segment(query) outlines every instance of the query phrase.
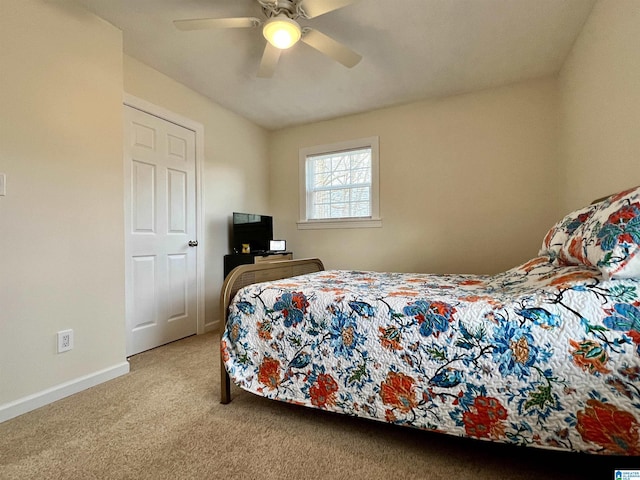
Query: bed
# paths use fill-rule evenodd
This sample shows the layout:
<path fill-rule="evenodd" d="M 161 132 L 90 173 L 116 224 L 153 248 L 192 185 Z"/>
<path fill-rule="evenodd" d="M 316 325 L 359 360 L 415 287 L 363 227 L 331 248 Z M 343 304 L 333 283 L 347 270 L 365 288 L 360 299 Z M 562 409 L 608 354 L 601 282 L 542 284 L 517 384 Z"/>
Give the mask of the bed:
<path fill-rule="evenodd" d="M 640 454 L 640 255 L 636 255 L 640 239 L 640 188 L 634 188 L 605 198 L 565 216 L 549 230 L 536 257 L 497 275 L 449 275 L 337 270 L 325 270 L 319 258 L 239 266 L 225 280 L 221 301 L 226 323 L 220 339 L 222 403 L 230 403 L 230 379 L 242 389 L 267 398 L 343 414 L 464 437 L 541 448 L 603 455 L 632 456 Z"/>

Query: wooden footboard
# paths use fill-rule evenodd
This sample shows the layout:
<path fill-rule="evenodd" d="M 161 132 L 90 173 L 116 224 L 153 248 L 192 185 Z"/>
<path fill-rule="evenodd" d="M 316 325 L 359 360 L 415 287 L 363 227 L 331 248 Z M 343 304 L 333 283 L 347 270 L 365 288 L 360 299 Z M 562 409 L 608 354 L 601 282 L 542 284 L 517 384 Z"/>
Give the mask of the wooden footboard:
<path fill-rule="evenodd" d="M 251 284 L 276 280 L 324 270 L 324 266 L 320 259 L 314 258 L 289 260 L 264 263 L 242 265 L 235 268 L 228 274 L 222 286 L 220 299 L 222 324 L 221 339 L 226 323 L 229 305 L 232 299 L 240 289 Z M 221 356 L 220 362 L 221 384 L 221 403 L 226 404 L 231 401 L 230 388 L 230 380 Z"/>

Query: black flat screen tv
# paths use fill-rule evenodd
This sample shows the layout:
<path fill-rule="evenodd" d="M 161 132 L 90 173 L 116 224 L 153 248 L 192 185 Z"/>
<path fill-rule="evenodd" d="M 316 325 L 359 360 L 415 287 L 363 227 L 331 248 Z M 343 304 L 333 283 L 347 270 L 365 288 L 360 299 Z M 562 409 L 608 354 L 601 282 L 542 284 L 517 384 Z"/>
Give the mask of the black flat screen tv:
<path fill-rule="evenodd" d="M 243 250 L 243 244 L 249 244 L 251 253 L 266 252 L 269 248 L 269 243 L 273 238 L 273 220 L 271 216 L 246 213 L 233 212 L 232 241 L 232 245 L 234 253 L 241 253 Z"/>

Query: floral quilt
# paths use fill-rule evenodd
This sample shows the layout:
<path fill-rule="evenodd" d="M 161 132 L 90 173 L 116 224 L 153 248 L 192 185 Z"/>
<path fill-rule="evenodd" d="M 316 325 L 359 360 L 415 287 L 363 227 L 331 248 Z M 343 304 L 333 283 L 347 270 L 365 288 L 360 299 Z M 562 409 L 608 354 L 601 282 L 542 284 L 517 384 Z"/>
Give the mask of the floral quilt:
<path fill-rule="evenodd" d="M 356 271 L 325 271 L 267 283 L 254 284 L 240 290 L 232 302 L 221 344 L 224 364 L 232 380 L 247 391 L 273 399 L 413 427 L 485 440 L 604 455 L 640 455 L 640 279 L 608 279 L 596 268 L 583 265 L 561 265 L 547 254 L 500 274 L 490 276 L 387 273 Z"/>

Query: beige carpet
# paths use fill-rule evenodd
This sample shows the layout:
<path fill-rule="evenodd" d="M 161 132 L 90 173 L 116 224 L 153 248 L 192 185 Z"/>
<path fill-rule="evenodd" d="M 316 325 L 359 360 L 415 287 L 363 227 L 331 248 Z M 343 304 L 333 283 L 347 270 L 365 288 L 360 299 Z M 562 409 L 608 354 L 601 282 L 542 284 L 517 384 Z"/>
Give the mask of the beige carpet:
<path fill-rule="evenodd" d="M 454 479 L 458 480 L 505 479 L 614 479 L 613 468 L 640 468 L 640 458 L 595 457 L 487 443 L 367 421 L 262 399 L 233 387 L 233 402 L 227 405 L 219 404 L 218 359 L 218 336 L 213 334 L 192 337 L 131 357 L 131 373 L 37 410 L 0 424 L 0 479 L 276 479 Z"/>

